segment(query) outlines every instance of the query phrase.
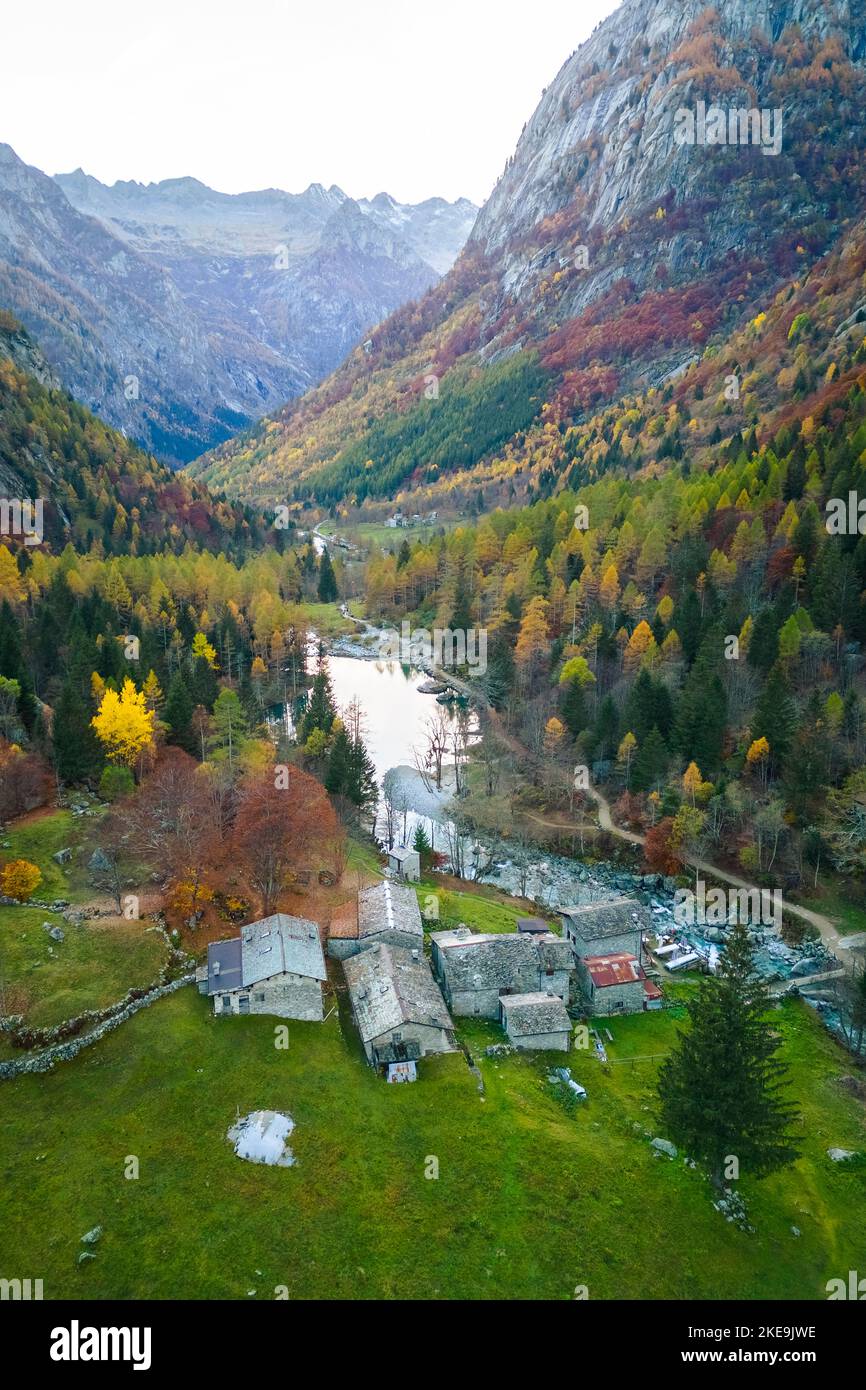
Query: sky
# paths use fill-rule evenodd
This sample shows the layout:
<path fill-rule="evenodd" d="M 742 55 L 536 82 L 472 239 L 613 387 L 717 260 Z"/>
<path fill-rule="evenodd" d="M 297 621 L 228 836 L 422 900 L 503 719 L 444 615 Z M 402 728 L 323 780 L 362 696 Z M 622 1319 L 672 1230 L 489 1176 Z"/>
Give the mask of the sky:
<path fill-rule="evenodd" d="M 298 193 L 312 182 L 338 185 L 352 197 L 372 196 L 383 189 L 402 202 L 434 197 L 486 199 L 541 95 L 564 61 L 619 0 L 240 0 L 48 0 L 14 5 L 7 0 L 2 15 L 4 69 L 0 92 L 0 136 L 22 159 L 50 174 L 81 168 L 108 184 L 126 178 L 145 182 L 190 175 L 226 193 L 274 186 Z"/>

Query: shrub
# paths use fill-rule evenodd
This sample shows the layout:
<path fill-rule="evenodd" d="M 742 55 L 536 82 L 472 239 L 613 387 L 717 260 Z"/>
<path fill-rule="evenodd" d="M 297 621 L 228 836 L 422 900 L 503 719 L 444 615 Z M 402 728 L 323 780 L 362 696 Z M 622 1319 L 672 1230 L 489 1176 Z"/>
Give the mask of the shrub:
<path fill-rule="evenodd" d="M 19 859 L 8 862 L 0 872 L 0 890 L 6 896 L 20 902 L 28 901 L 43 878 L 37 866 L 24 859 Z"/>
<path fill-rule="evenodd" d="M 134 778 L 129 768 L 118 765 L 107 765 L 102 773 L 99 784 L 99 794 L 105 801 L 114 802 L 134 792 Z"/>

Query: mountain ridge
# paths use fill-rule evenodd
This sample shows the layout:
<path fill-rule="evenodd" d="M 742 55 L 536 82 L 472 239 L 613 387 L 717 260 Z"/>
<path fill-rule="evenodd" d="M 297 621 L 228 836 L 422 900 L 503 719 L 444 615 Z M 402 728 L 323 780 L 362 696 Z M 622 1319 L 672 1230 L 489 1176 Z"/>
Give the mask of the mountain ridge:
<path fill-rule="evenodd" d="M 33 332 L 69 391 L 113 425 L 174 465 L 187 461 L 326 375 L 371 325 L 436 282 L 440 273 L 411 245 L 414 240 L 443 265 L 468 232 L 475 210 L 455 203 L 444 221 L 440 209 L 401 209 L 400 227 L 383 210 L 367 211 L 337 190 L 312 186 L 305 194 L 219 195 L 194 179 L 169 180 L 150 187 L 129 182 L 109 189 L 82 172 L 53 179 L 21 161 L 8 144 L 0 146 L 0 300 Z M 363 221 L 335 224 L 341 234 L 336 248 L 329 246 L 333 215 L 346 205 L 358 209 Z"/>
<path fill-rule="evenodd" d="M 866 212 L 866 175 L 858 152 L 866 146 L 866 5 L 863 0 L 737 0 L 721 13 L 697 2 L 626 0 L 563 65 L 527 125 L 453 270 L 415 308 L 398 310 L 320 386 L 193 465 L 196 474 L 247 497 L 289 494 L 321 505 L 393 496 L 393 458 L 376 459 L 338 493 L 332 483 L 376 422 L 418 412 L 401 433 L 420 437 L 426 380 L 435 375 L 440 403 L 465 379 L 519 354 L 536 354 L 550 382 L 534 418 L 576 423 L 604 403 L 656 387 L 745 323 L 751 303 L 763 303 L 834 247 L 850 220 Z M 784 113 L 780 152 L 771 158 L 755 144 L 687 146 L 676 137 L 678 113 L 700 103 Z M 402 453 L 402 478 L 413 487 L 435 480 L 418 450 Z"/>

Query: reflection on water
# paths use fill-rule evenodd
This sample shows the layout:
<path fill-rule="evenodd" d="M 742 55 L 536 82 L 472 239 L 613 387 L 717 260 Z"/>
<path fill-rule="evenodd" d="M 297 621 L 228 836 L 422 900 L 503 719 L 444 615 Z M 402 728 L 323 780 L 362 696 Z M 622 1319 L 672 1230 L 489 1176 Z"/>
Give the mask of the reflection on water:
<path fill-rule="evenodd" d="M 418 687 L 427 678 L 424 672 L 395 662 L 377 662 L 345 656 L 329 656 L 327 660 L 336 705 L 342 710 L 355 699 L 364 712 L 364 740 L 375 767 L 379 785 L 388 769 L 403 765 L 413 766 L 413 748 L 424 748 L 426 723 L 443 710 L 450 724 L 460 717 L 469 718 L 471 731 L 477 729 L 477 719 L 473 712 L 458 711 L 452 706 L 439 706 L 434 696 L 419 693 Z M 279 705 L 272 713 L 277 719 L 286 721 L 287 729 L 292 732 L 291 719 Z M 316 659 L 313 651 L 307 669 L 315 670 Z"/>

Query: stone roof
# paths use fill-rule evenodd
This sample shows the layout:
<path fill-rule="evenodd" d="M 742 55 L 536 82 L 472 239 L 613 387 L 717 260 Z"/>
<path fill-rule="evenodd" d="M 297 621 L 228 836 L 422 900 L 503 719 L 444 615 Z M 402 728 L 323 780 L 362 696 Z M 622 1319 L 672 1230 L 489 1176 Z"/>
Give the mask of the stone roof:
<path fill-rule="evenodd" d="M 535 941 L 531 936 L 514 934 L 484 934 L 462 933 L 458 931 L 434 933 L 432 939 L 439 947 L 442 953 L 443 966 L 450 991 L 457 991 L 510 987 L 526 972 L 538 971 L 538 958 Z"/>
<path fill-rule="evenodd" d="M 389 857 L 396 859 L 400 862 L 404 862 L 407 859 L 413 856 L 417 856 L 418 852 L 411 847 L 403 846 L 395 846 L 387 852 Z"/>
<path fill-rule="evenodd" d="M 326 967 L 317 925 L 311 921 L 279 913 L 241 927 L 242 984 L 247 987 L 281 973 L 291 973 L 324 981 L 327 977 Z"/>
<path fill-rule="evenodd" d="M 420 949 L 408 949 L 379 942 L 344 962 L 344 970 L 354 1015 L 362 1040 L 366 1043 L 405 1024 L 416 1024 L 451 1029 L 453 1025 L 440 991 L 433 978 L 426 959 Z"/>
<path fill-rule="evenodd" d="M 649 920 L 646 908 L 635 899 L 622 898 L 557 909 L 562 917 L 567 918 L 578 934 L 585 940 L 603 939 L 629 931 L 649 929 Z"/>
<path fill-rule="evenodd" d="M 385 880 L 372 887 L 360 890 L 358 897 L 358 937 L 363 940 L 385 930 L 398 931 L 417 937 L 420 946 L 423 941 L 423 926 L 416 893 L 412 887 Z"/>
<path fill-rule="evenodd" d="M 515 933 L 475 934 L 462 927 L 454 930 L 433 933 L 432 940 L 439 949 L 446 978 L 450 992 L 486 989 L 507 989 L 537 977 L 539 970 L 573 970 L 574 963 L 570 942 L 551 934 L 544 937 Z"/>
<path fill-rule="evenodd" d="M 541 937 L 537 936 L 532 938 L 539 957 L 542 969 L 567 970 L 574 969 L 574 957 L 570 941 L 552 934 Z"/>
<path fill-rule="evenodd" d="M 563 1001 L 559 997 L 536 992 L 502 997 L 501 1002 L 506 1030 L 511 1037 L 560 1032 L 571 1032 L 571 1022 Z"/>

